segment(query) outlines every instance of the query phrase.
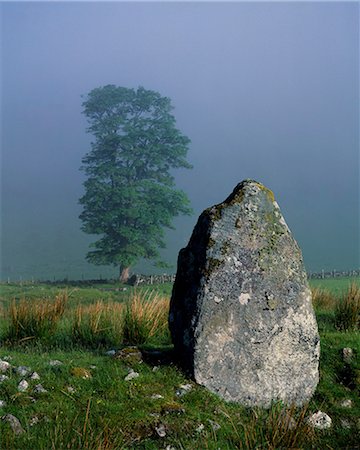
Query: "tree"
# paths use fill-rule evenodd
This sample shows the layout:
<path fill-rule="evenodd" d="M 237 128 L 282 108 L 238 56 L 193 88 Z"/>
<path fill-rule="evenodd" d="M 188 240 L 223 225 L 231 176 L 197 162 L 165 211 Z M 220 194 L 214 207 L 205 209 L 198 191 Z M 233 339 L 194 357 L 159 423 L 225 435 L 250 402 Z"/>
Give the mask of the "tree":
<path fill-rule="evenodd" d="M 176 168 L 192 168 L 186 160 L 190 140 L 176 128 L 170 99 L 140 86 L 137 90 L 108 85 L 91 90 L 83 104 L 84 112 L 89 124 L 88 132 L 94 134 L 95 140 L 91 145 L 91 149 L 82 160 L 82 169 L 87 177 L 84 183 L 85 193 L 79 201 L 83 208 L 80 218 L 82 222 L 82 230 L 87 233 L 101 235 L 100 239 L 90 246 L 95 249 L 87 253 L 87 261 L 100 265 L 114 265 L 120 267 L 120 281 L 127 281 L 130 268 L 142 258 L 154 260 L 160 265 L 159 248 L 164 248 L 164 228 L 173 228 L 171 219 L 180 214 L 190 214 L 191 210 L 189 200 L 184 192 L 175 188 L 174 178 L 170 170 Z"/>

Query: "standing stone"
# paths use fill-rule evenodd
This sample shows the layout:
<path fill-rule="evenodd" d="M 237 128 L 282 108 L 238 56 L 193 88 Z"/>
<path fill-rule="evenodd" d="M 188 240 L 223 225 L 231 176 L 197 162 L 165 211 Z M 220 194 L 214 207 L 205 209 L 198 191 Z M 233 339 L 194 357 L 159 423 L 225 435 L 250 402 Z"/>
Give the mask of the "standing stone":
<path fill-rule="evenodd" d="M 285 403 L 301 405 L 310 399 L 318 383 L 319 339 L 317 325 L 312 306 L 311 296 L 300 250 L 285 222 L 272 192 L 261 184 L 251 180 L 246 180 L 239 184 L 224 202 L 207 209 L 200 216 L 191 236 L 188 246 L 179 252 L 177 273 L 170 305 L 169 324 L 176 353 L 185 369 L 189 371 L 196 381 L 228 401 L 234 401 L 249 406 L 270 406 L 272 401 L 281 400 Z"/>

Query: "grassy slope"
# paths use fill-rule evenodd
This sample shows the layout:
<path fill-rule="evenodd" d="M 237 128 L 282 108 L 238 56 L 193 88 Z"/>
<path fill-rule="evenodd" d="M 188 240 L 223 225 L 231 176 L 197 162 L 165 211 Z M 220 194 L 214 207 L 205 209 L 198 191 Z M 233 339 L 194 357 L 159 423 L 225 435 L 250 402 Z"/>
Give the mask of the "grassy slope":
<path fill-rule="evenodd" d="M 40 374 L 42 380 L 30 383 L 30 393 L 18 393 L 17 385 L 21 378 L 13 372 L 10 379 L 0 385 L 0 399 L 8 402 L 0 414 L 11 413 L 18 417 L 27 433 L 16 438 L 7 423 L 0 421 L 0 449 L 27 449 L 71 448 L 76 449 L 118 449 L 133 448 L 156 449 L 172 445 L 179 449 L 290 448 L 289 436 L 274 431 L 273 417 L 277 410 L 265 412 L 225 403 L 199 386 L 194 385 L 190 392 L 179 398 L 176 393 L 180 385 L 191 382 L 172 364 L 161 365 L 158 370 L 153 371 L 153 363 L 132 364 L 133 369 L 141 375 L 132 381 L 123 381 L 131 364 L 105 356 L 103 349 L 95 350 L 72 348 L 65 339 L 57 341 L 62 348 L 56 348 L 56 338 L 49 347 L 39 344 L 23 347 L 1 347 L 0 358 L 10 354 L 14 366 L 24 365 L 29 366 Z M 309 411 L 315 412 L 319 409 L 328 413 L 332 417 L 334 426 L 328 431 L 317 432 L 312 442 L 302 442 L 300 438 L 292 447 L 303 448 L 358 448 L 360 407 L 359 395 L 360 367 L 358 356 L 360 352 L 359 332 L 341 333 L 335 330 L 332 311 L 317 311 L 321 342 L 320 381 L 316 393 L 309 406 Z M 5 306 L 12 297 L 51 297 L 59 291 L 59 287 L 36 286 L 32 287 L 6 286 L 0 293 Z M 88 303 L 101 298 L 122 302 L 131 291 L 102 291 L 97 288 L 79 288 L 73 293 L 75 302 Z M 316 280 L 316 284 L 339 293 L 350 280 L 336 280 L 335 284 L 328 280 Z M 354 348 L 357 357 L 349 364 L 343 362 L 341 352 L 344 347 Z M 71 373 L 76 366 L 90 370 L 93 378 L 87 379 L 78 378 Z M 39 382 L 49 391 L 45 394 L 32 394 L 31 389 Z M 57 359 L 65 363 L 57 368 L 49 366 L 49 359 Z M 352 399 L 353 407 L 349 409 L 339 405 L 343 399 Z M 161 439 L 155 430 L 161 425 L 165 426 L 166 436 Z M 30 421 L 33 416 L 39 417 L 39 423 L 30 427 Z M 168 295 L 172 286 L 157 287 Z M 351 429 L 343 428 L 341 424 L 345 419 L 350 425 Z M 162 399 L 151 399 L 151 394 L 162 394 Z M 77 390 L 73 395 L 67 391 L 69 385 Z M 220 424 L 221 429 L 214 430 L 214 423 Z M 203 431 L 197 431 L 200 425 L 204 426 Z"/>

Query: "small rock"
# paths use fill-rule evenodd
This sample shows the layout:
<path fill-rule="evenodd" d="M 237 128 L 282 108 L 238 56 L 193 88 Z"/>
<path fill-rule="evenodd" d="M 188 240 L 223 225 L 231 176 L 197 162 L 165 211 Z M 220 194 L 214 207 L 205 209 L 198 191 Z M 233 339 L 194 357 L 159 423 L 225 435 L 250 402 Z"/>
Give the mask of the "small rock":
<path fill-rule="evenodd" d="M 23 392 L 24 392 L 28 389 L 29 385 L 27 381 L 26 380 L 22 380 L 18 385 L 18 391 Z"/>
<path fill-rule="evenodd" d="M 204 424 L 201 423 L 196 429 L 197 434 L 198 433 L 201 433 L 204 429 L 205 428 Z"/>
<path fill-rule="evenodd" d="M 76 393 L 76 389 L 74 387 L 70 386 L 69 386 L 66 388 L 68 392 L 72 394 Z"/>
<path fill-rule="evenodd" d="M 98 367 L 95 365 L 91 365 L 88 367 L 92 370 L 96 369 Z"/>
<path fill-rule="evenodd" d="M 115 359 L 119 359 L 122 360 L 127 363 L 133 364 L 142 362 L 142 354 L 136 346 L 129 346 L 129 347 L 122 348 L 124 349 L 118 351 L 114 356 Z"/>
<path fill-rule="evenodd" d="M 0 372 L 4 373 L 4 372 L 8 371 L 11 367 L 10 363 L 4 360 L 0 360 Z"/>
<path fill-rule="evenodd" d="M 35 425 L 36 424 L 38 424 L 40 420 L 38 416 L 34 416 L 30 419 L 29 424 L 31 427 Z"/>
<path fill-rule="evenodd" d="M 340 424 L 343 429 L 350 429 L 351 427 L 351 422 L 346 418 L 341 418 L 340 420 Z"/>
<path fill-rule="evenodd" d="M 180 385 L 180 388 L 176 391 L 176 395 L 180 397 L 181 397 L 190 391 L 191 391 L 192 387 L 192 385 L 190 384 L 186 384 L 184 385 Z"/>
<path fill-rule="evenodd" d="M 175 402 L 171 402 L 162 406 L 161 411 L 164 414 L 178 414 L 176 415 L 184 414 L 185 412 L 185 410 L 181 404 Z"/>
<path fill-rule="evenodd" d="M 149 416 L 157 418 L 161 417 L 160 416 L 160 414 L 158 413 L 149 413 Z"/>
<path fill-rule="evenodd" d="M 139 373 L 134 371 L 131 371 L 124 379 L 125 381 L 129 381 L 139 377 Z"/>
<path fill-rule="evenodd" d="M 6 402 L 4 400 L 0 400 L 0 408 L 2 408 L 6 406 Z"/>
<path fill-rule="evenodd" d="M 169 445 L 167 445 L 165 449 L 166 450 L 176 450 L 176 447 Z"/>
<path fill-rule="evenodd" d="M 61 361 L 57 360 L 50 360 L 49 363 L 50 366 L 54 367 L 63 365 L 63 363 Z"/>
<path fill-rule="evenodd" d="M 19 376 L 24 377 L 26 376 L 30 373 L 31 369 L 28 367 L 24 366 L 20 366 L 16 368 L 15 369 L 16 374 L 21 375 Z"/>
<path fill-rule="evenodd" d="M 165 398 L 161 395 L 159 394 L 152 394 L 150 398 L 154 400 L 161 399 Z"/>
<path fill-rule="evenodd" d="M 106 352 L 105 353 L 106 356 L 111 356 L 111 357 L 115 355 L 116 353 L 116 351 L 112 349 L 113 350 L 110 350 Z"/>
<path fill-rule="evenodd" d="M 40 378 L 39 374 L 37 372 L 33 372 L 31 376 L 30 377 L 31 380 L 39 380 Z"/>
<path fill-rule="evenodd" d="M 218 422 L 213 421 L 210 419 L 208 419 L 208 421 L 214 432 L 215 431 L 216 431 L 220 429 L 221 428 L 220 424 L 216 423 Z"/>
<path fill-rule="evenodd" d="M 307 420 L 309 424 L 313 427 L 321 430 L 330 428 L 332 423 L 332 420 L 326 413 L 319 411 L 318 412 L 313 414 L 314 415 L 309 416 Z"/>
<path fill-rule="evenodd" d="M 162 438 L 166 436 L 166 430 L 164 425 L 162 424 L 158 425 L 160 426 L 155 427 L 156 433 L 157 431 L 158 436 Z"/>
<path fill-rule="evenodd" d="M 353 353 L 354 353 L 352 348 L 347 347 L 342 349 L 342 355 L 344 362 L 348 363 L 351 362 L 351 361 L 353 357 Z"/>
<path fill-rule="evenodd" d="M 7 414 L 2 417 L 2 420 L 7 421 L 10 425 L 14 433 L 17 435 L 23 434 L 25 432 L 20 423 L 19 419 L 17 419 L 14 415 L 10 414 Z"/>
<path fill-rule="evenodd" d="M 350 399 L 345 399 L 339 403 L 339 406 L 343 408 L 351 408 L 352 406 L 352 400 Z"/>
<path fill-rule="evenodd" d="M 1 374 L 0 377 L 0 383 L 1 383 L 6 380 L 10 378 L 9 377 L 5 375 Z"/>
<path fill-rule="evenodd" d="M 33 391 L 36 393 L 45 393 L 49 392 L 40 384 L 38 384 L 35 386 Z"/>
<path fill-rule="evenodd" d="M 152 369 L 153 372 L 155 372 L 159 370 L 159 366 L 154 366 Z"/>

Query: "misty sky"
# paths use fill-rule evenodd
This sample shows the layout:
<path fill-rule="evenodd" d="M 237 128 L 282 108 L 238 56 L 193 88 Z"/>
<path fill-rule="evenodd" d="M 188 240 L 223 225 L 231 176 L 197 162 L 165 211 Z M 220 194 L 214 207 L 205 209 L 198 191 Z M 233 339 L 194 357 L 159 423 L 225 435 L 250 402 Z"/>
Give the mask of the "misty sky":
<path fill-rule="evenodd" d="M 206 207 L 224 200 L 238 182 L 246 178 L 256 179 L 272 189 L 289 226 L 302 249 L 307 271 L 359 268 L 359 3 L 349 3 L 241 3 L 150 2 L 142 3 L 11 2 L 1 4 L 2 78 L 2 157 L 1 190 L 2 206 L 1 279 L 58 278 L 86 278 L 117 274 L 117 270 L 85 264 L 88 243 L 96 239 L 81 232 L 78 200 L 82 193 L 81 159 L 90 148 L 91 136 L 86 133 L 86 121 L 82 114 L 82 96 L 94 88 L 108 84 L 135 88 L 141 85 L 171 98 L 178 128 L 192 140 L 188 158 L 195 168 L 176 172 L 177 185 L 188 193 L 195 216 L 175 220 L 177 229 L 168 233 L 166 259 L 175 266 L 178 250 L 186 244 L 199 214 Z M 152 267 L 141 265 L 138 271 L 149 271 Z"/>

